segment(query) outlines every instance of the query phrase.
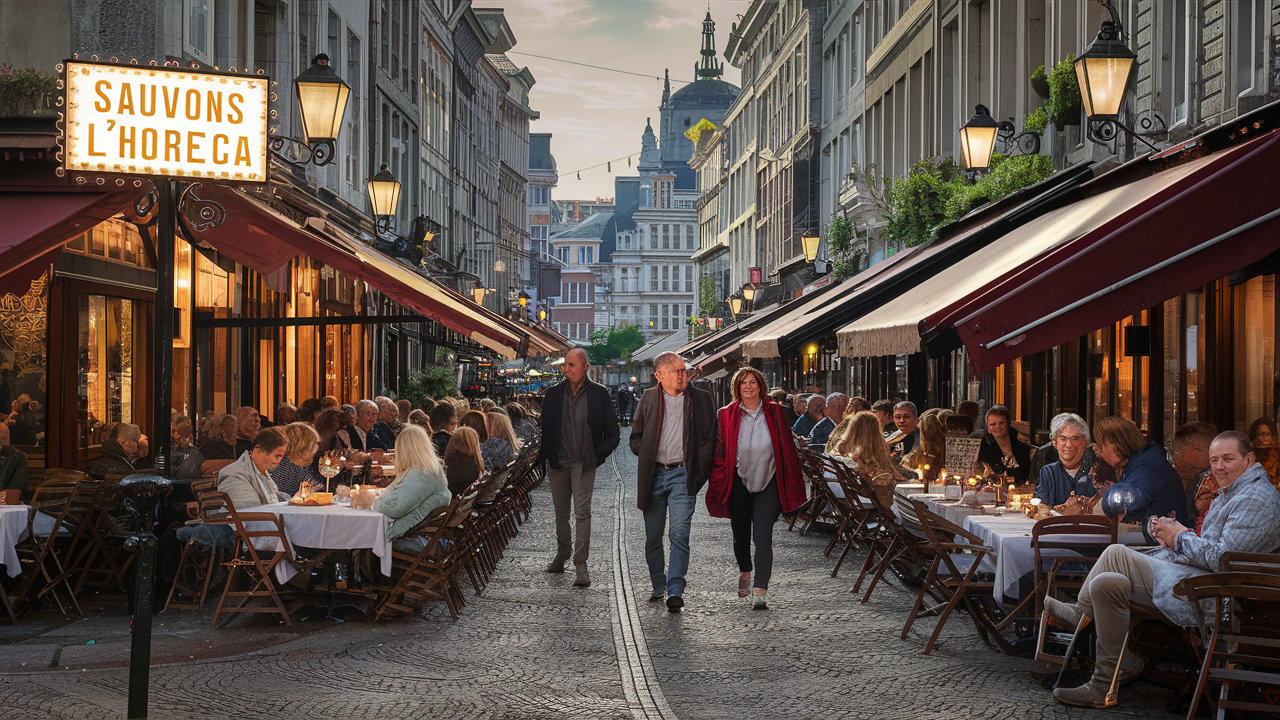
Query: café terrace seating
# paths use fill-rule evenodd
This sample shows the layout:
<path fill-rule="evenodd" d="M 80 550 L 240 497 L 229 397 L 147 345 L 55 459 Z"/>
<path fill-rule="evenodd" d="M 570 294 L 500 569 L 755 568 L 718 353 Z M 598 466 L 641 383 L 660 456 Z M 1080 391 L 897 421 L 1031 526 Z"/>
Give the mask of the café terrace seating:
<path fill-rule="evenodd" d="M 915 596 L 900 638 L 907 641 L 918 618 L 937 614 L 937 622 L 922 652 L 933 651 L 953 610 L 963 609 L 988 646 L 1009 654 L 1025 654 L 1005 635 L 1011 623 L 1025 612 L 1040 621 L 1033 658 L 1048 663 L 1059 682 L 1075 665 L 1088 617 L 1075 629 L 1053 628 L 1042 609 L 1046 593 L 1068 600 L 1075 595 L 1090 566 L 1108 545 L 1125 540 L 1115 519 L 1090 515 L 1056 516 L 1034 522 L 1025 534 L 1032 559 L 1020 597 L 1006 597 L 1003 608 L 989 568 L 1001 560 L 997 550 L 974 533 L 933 511 L 926 503 L 898 489 L 893 507 L 884 507 L 868 481 L 846 462 L 798 444 L 812 499 L 800 513 L 802 534 L 824 519 L 835 531 L 824 553 L 843 547 L 830 575 L 835 578 L 847 555 L 860 549 L 867 555 L 852 592 L 856 594 L 870 576 L 863 603 L 886 576 L 896 578 Z M 1230 710 L 1276 714 L 1280 703 L 1280 554 L 1225 553 L 1220 571 L 1182 581 L 1174 592 L 1205 604 L 1196 606 L 1199 628 L 1175 628 L 1157 614 L 1136 607 L 1126 646 L 1139 647 L 1169 663 L 1186 665 L 1184 673 L 1149 666 L 1144 676 L 1173 690 L 1169 709 L 1189 700 L 1188 720 L 1195 717 L 1203 699 L 1217 718 Z M 1050 635 L 1070 643 L 1064 656 L 1047 651 L 1045 640 Z M 1000 517 L 994 512 L 980 517 Z"/>

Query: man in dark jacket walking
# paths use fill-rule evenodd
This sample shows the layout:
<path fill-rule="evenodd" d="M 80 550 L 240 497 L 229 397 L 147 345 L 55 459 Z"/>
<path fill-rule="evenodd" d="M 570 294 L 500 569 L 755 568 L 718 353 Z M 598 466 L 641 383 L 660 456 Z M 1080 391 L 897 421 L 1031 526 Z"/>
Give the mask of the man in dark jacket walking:
<path fill-rule="evenodd" d="M 665 596 L 669 612 L 678 612 L 682 607 L 688 565 L 690 528 L 697 495 L 709 478 L 716 440 L 716 410 L 713 396 L 708 392 L 689 385 L 686 362 L 675 352 L 663 352 L 654 359 L 656 386 L 644 392 L 637 407 L 629 442 L 633 452 L 639 456 L 637 475 L 637 505 L 644 514 L 646 530 L 646 557 L 653 587 L 650 602 L 659 602 Z M 670 567 L 664 567 L 663 532 L 669 513 Z"/>
<path fill-rule="evenodd" d="M 586 351 L 575 347 L 566 354 L 562 368 L 565 380 L 547 391 L 542 407 L 542 439 L 537 462 L 549 464 L 548 476 L 556 517 L 557 553 L 545 570 L 552 573 L 564 572 L 564 563 L 572 556 L 576 572 L 575 587 L 590 586 L 587 568 L 591 522 L 591 505 L 596 469 L 616 449 L 620 438 L 619 428 L 608 389 L 586 378 L 589 364 Z M 571 533 L 569 518 L 571 504 L 576 521 Z"/>

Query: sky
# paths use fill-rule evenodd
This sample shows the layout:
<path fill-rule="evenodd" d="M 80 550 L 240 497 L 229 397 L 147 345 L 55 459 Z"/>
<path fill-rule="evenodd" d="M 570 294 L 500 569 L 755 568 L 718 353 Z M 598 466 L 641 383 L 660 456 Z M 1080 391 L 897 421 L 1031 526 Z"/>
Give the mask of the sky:
<path fill-rule="evenodd" d="M 475 0 L 476 7 L 502 7 L 518 43 L 508 55 L 517 66 L 528 67 L 536 79 L 529 102 L 542 116 L 531 123 L 531 132 L 552 134 L 551 147 L 559 173 L 559 183 L 552 193 L 553 199 L 590 199 L 613 196 L 613 177 L 635 174 L 636 157 L 613 164 L 611 173 L 603 167 L 582 171 L 580 181 L 574 171 L 638 152 L 647 117 L 657 130 L 663 70 L 670 68 L 673 93 L 694 78 L 694 66 L 700 58 L 702 22 L 709 8 L 716 25 L 717 59 L 724 63 L 724 80 L 738 85 L 739 71 L 725 62 L 723 54 L 733 22 L 750 7 L 748 0 L 575 0 Z M 529 56 L 535 55 L 645 74 L 646 78 Z"/>

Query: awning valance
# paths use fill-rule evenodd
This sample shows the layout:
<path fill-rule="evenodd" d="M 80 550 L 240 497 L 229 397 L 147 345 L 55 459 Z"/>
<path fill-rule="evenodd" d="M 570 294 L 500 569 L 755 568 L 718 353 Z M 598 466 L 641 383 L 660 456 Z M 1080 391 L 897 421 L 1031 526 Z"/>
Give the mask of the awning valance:
<path fill-rule="evenodd" d="M 1161 173 L 1117 191 L 1140 199 L 1133 207 L 1088 232 L 1067 234 L 1068 243 L 1012 275 L 999 277 L 970 298 L 927 317 L 923 327 L 933 349 L 938 342 L 953 346 L 963 342 L 978 369 L 990 369 L 1012 359 L 1053 347 L 1208 283 L 1268 256 L 1280 246 L 1280 130 Z"/>
<path fill-rule="evenodd" d="M 227 187 L 208 185 L 195 190 L 201 202 L 217 203 L 219 208 L 205 207 L 210 213 L 225 212 L 224 222 L 193 223 L 193 217 L 205 217 L 184 207 L 184 217 L 194 239 L 206 242 L 240 262 L 261 272 L 273 272 L 294 256 L 303 255 L 316 259 L 351 278 L 366 282 L 403 306 L 432 319 L 509 359 L 524 356 L 528 350 L 529 335 L 513 323 L 487 310 L 452 290 L 377 251 L 321 218 L 312 217 L 302 226 L 245 192 Z M 255 242 L 246 242 L 242 233 L 252 233 Z"/>
<path fill-rule="evenodd" d="M 942 271 L 843 327 L 837 334 L 840 354 L 846 357 L 868 357 L 914 353 L 922 349 L 920 326 L 924 319 L 986 292 L 989 288 L 1024 273 L 1033 263 L 1040 267 L 1063 256 L 1057 252 L 1075 240 L 1108 234 L 1130 223 L 1164 201 L 1197 184 L 1217 163 L 1212 155 L 1090 195 L 1074 203 L 1049 212 L 1010 231 Z M 1056 303 L 1060 297 L 1057 287 L 1050 285 L 1036 288 L 1044 302 Z M 1102 268 L 1093 267 L 1076 272 L 1096 273 Z"/>
<path fill-rule="evenodd" d="M 907 249 L 837 284 L 823 288 L 784 306 L 784 310 L 772 317 L 771 321 L 747 334 L 741 342 L 743 356 L 747 358 L 772 358 L 781 356 L 781 343 L 788 338 L 806 338 L 812 320 L 839 313 L 845 305 L 844 301 L 874 279 L 890 272 L 894 267 L 909 265 L 909 259 L 915 251 Z"/>
<path fill-rule="evenodd" d="M 118 214 L 138 197 L 139 190 L 115 192 L 6 192 L 0 195 L 0 276 L 0 296 L 9 292 L 20 295 L 24 294 L 31 281 L 45 272 L 61 247 L 73 237 Z"/>

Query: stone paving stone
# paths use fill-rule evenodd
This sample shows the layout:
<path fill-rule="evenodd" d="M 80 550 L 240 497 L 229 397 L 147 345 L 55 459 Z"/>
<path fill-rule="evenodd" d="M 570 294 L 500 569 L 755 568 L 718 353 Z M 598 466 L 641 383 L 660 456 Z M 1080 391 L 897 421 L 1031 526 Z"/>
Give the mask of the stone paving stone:
<path fill-rule="evenodd" d="M 483 596 L 474 598 L 467 584 L 467 605 L 456 622 L 437 604 L 422 616 L 379 623 L 308 620 L 288 629 L 268 618 L 241 617 L 210 634 L 189 630 L 191 641 L 234 645 L 240 637 L 259 646 L 239 655 L 154 666 L 152 672 L 152 717 L 467 718 L 641 718 L 640 699 L 624 690 L 615 638 L 616 609 L 611 566 L 615 505 L 624 511 L 629 580 L 653 667 L 672 716 L 686 719 L 782 716 L 790 718 L 1090 718 L 1117 714 L 1160 718 L 1167 691 L 1140 683 L 1123 691 L 1120 707 L 1108 713 L 1066 709 L 1028 676 L 1030 661 L 1004 656 L 984 646 L 965 616 L 953 617 L 931 657 L 919 654 L 934 622 L 922 619 L 906 642 L 898 638 L 913 596 L 893 584 L 881 586 L 866 606 L 848 593 L 860 561 L 850 557 L 838 578 L 829 577 L 834 560 L 821 555 L 828 537 L 775 531 L 775 565 L 769 611 L 756 612 L 736 596 L 736 572 L 727 520 L 709 518 L 701 499 L 694 523 L 686 610 L 676 615 L 647 602 L 649 583 L 643 556 L 644 528 L 634 502 L 635 461 L 624 439 L 616 458 L 624 494 L 610 464 L 599 471 L 594 499 L 590 589 L 572 588 L 573 574 L 551 575 L 541 571 L 556 547 L 548 486 L 535 490 L 533 516 L 512 543 Z M 62 670 L 10 668 L 0 678 L 0 702 L 5 718 L 124 717 L 127 668 Z M 47 642 L 33 638 L 0 651 L 29 653 L 46 667 L 53 652 Z M 207 625 L 209 614 L 190 614 Z"/>
<path fill-rule="evenodd" d="M 755 611 L 736 595 L 737 571 L 728 519 L 712 518 L 705 507 L 705 489 L 699 496 L 691 533 L 691 556 L 685 609 L 677 615 L 646 601 L 650 584 L 644 557 L 643 515 L 635 506 L 635 456 L 628 451 L 615 455 L 623 481 L 632 586 L 637 597 L 648 647 L 665 697 L 681 719 L 748 717 L 777 713 L 802 718 L 1041 718 L 1100 717 L 1108 713 L 1061 706 L 1029 674 L 1031 661 L 1004 655 L 984 645 L 967 616 L 959 612 L 951 618 L 931 656 L 920 654 L 936 621 L 920 619 L 905 642 L 899 634 L 916 596 L 897 585 L 881 583 L 866 606 L 849 593 L 865 554 L 850 555 L 836 579 L 829 576 L 836 558 L 822 555 L 830 535 L 800 536 L 780 520 L 774 531 L 774 566 L 769 591 L 769 611 Z M 1162 711 L 1168 691 L 1140 682 L 1122 691 L 1120 705 L 1110 711 L 1141 717 L 1175 717 Z"/>

